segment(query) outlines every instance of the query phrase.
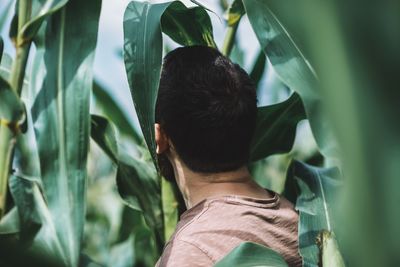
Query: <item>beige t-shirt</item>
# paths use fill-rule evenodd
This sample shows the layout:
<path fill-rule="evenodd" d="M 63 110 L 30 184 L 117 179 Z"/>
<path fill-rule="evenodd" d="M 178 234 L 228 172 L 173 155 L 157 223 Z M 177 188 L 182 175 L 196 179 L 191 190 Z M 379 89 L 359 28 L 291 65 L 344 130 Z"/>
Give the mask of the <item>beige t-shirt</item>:
<path fill-rule="evenodd" d="M 160 267 L 197 267 L 212 266 L 242 242 L 254 242 L 270 248 L 281 254 L 290 266 L 302 266 L 302 260 L 298 252 L 298 233 L 297 229 L 298 215 L 291 203 L 277 193 L 271 192 L 273 198 L 265 199 L 260 199 L 238 196 L 226 196 L 207 198 L 182 214 L 174 234 L 166 245 L 163 253 L 156 265 Z"/>

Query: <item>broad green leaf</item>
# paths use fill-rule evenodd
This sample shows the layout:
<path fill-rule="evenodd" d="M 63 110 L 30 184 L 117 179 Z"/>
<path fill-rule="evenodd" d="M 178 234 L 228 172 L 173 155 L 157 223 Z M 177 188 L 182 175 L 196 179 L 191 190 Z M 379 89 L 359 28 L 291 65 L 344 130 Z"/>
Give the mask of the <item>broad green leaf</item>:
<path fill-rule="evenodd" d="M 322 107 L 321 92 L 319 91 L 318 78 L 309 63 L 304 57 L 288 33 L 268 7 L 268 2 L 261 0 L 242 0 L 252 27 L 264 52 L 268 58 L 277 74 L 287 86 L 298 93 L 301 97 L 304 103 L 305 109 L 315 138 L 320 149 L 325 156 L 336 157 L 338 153 L 332 130 Z"/>
<path fill-rule="evenodd" d="M 233 267 L 231 266 L 240 267 L 247 267 L 251 266 L 266 267 L 287 267 L 287 264 L 280 254 L 271 249 L 261 245 L 254 243 L 246 242 L 241 244 L 235 248 L 227 255 L 221 260 L 217 262 L 214 266 L 217 267 Z"/>
<path fill-rule="evenodd" d="M 31 17 L 29 21 L 21 28 L 20 34 L 24 40 L 33 38 L 40 27 L 43 21 L 52 14 L 59 10 L 68 3 L 68 0 L 37 0 L 32 2 L 31 13 Z"/>
<path fill-rule="evenodd" d="M 285 193 L 287 198 L 296 204 L 295 209 L 299 211 L 299 247 L 300 253 L 303 258 L 304 266 L 318 266 L 319 260 L 321 255 L 318 246 L 317 241 L 319 234 L 323 231 L 333 232 L 335 228 L 333 218 L 336 211 L 333 206 L 339 195 L 342 184 L 338 168 L 331 168 L 327 169 L 314 167 L 298 161 L 293 161 L 288 170 L 285 188 Z"/>
<path fill-rule="evenodd" d="M 200 7 L 187 8 L 185 5 L 178 1 L 175 1 L 170 4 L 161 17 L 161 25 L 162 31 L 178 43 L 185 46 L 200 45 L 216 47 L 213 37 L 213 30 L 210 18 L 204 8 Z"/>
<path fill-rule="evenodd" d="M 168 2 L 160 4 L 152 4 L 148 2 L 133 1 L 128 6 L 124 15 L 124 58 L 127 75 L 132 97 L 145 140 L 156 167 L 156 159 L 154 133 L 154 120 L 155 106 L 158 89 L 162 59 L 162 39 L 161 28 L 176 41 L 182 44 L 212 44 L 212 30 L 209 18 L 207 14 L 197 7 L 192 9 L 188 9 L 178 2 Z M 185 19 L 193 16 L 200 20 L 190 23 Z"/>
<path fill-rule="evenodd" d="M 228 26 L 232 26 L 238 23 L 243 15 L 245 14 L 245 11 L 242 0 L 234 0 L 230 7 L 228 8 L 227 13 L 227 18 Z"/>
<path fill-rule="evenodd" d="M 95 113 L 106 117 L 113 122 L 116 126 L 119 132 L 124 135 L 132 138 L 136 144 L 143 144 L 143 139 L 129 120 L 119 104 L 114 100 L 112 96 L 108 93 L 106 89 L 97 82 L 95 81 L 93 85 L 94 109 Z"/>
<path fill-rule="evenodd" d="M 92 115 L 92 137 L 96 142 L 109 156 L 113 160 L 117 167 L 117 187 L 119 193 L 127 205 L 133 209 L 142 210 L 147 223 L 150 228 L 156 235 L 156 242 L 160 250 L 164 242 L 163 229 L 163 224 L 160 187 L 156 180 L 157 176 L 155 169 L 151 167 L 150 163 L 125 154 L 119 150 L 115 135 L 115 131 L 111 123 L 104 118 L 99 116 Z"/>
<path fill-rule="evenodd" d="M 125 67 L 133 101 L 146 143 L 156 166 L 156 161 L 154 129 L 155 106 L 159 82 L 162 58 L 162 38 L 160 20 L 163 13 L 170 3 L 156 4 L 151 4 L 148 2 L 141 2 L 133 1 L 128 5 L 124 15 L 124 55 Z"/>
<path fill-rule="evenodd" d="M 250 153 L 250 157 L 251 161 L 256 161 L 273 154 L 289 152 L 292 148 L 296 132 L 296 127 L 298 122 L 303 119 L 306 119 L 302 102 L 298 94 L 294 93 L 290 98 L 283 102 L 273 105 L 258 108 L 257 121 L 255 132 L 251 146 Z"/>
<path fill-rule="evenodd" d="M 15 123 L 19 121 L 23 118 L 24 110 L 23 104 L 15 92 L 11 88 L 9 84 L 0 76 L 0 120 L 7 124 L 12 122 Z"/>
<path fill-rule="evenodd" d="M 35 99 L 32 105 L 32 114 L 39 153 L 43 191 L 48 209 L 47 219 L 54 225 L 54 238 L 58 240 L 64 265 L 74 266 L 78 264 L 83 226 L 84 222 L 86 177 L 86 165 L 89 141 L 90 118 L 89 114 L 90 92 L 92 84 L 92 67 L 97 39 L 97 33 L 101 2 L 83 1 L 74 0 L 68 2 L 68 4 L 50 17 L 43 26 L 43 35 L 38 36 L 35 42 L 37 49 L 37 65 L 44 67 L 46 71 L 40 69 L 34 70 L 35 81 L 32 85 L 31 97 Z"/>

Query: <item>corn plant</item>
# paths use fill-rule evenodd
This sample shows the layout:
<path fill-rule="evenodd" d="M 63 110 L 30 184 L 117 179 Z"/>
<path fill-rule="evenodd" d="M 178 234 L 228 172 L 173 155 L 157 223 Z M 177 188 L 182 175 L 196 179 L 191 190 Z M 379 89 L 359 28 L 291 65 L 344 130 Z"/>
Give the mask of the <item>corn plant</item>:
<path fill-rule="evenodd" d="M 142 135 L 130 122 L 120 104 L 92 78 L 93 55 L 96 45 L 101 1 L 55 0 L 18 0 L 9 32 L 16 51 L 15 56 L 3 53 L 3 36 L 0 40 L 0 265 L 76 266 L 95 265 L 82 248 L 86 209 L 87 165 L 90 137 L 102 150 L 115 170 L 112 175 L 124 206 L 116 244 L 122 251 L 119 262 L 101 262 L 108 266 L 152 266 L 162 252 L 163 246 L 174 230 L 182 205 L 176 186 L 166 181 L 157 170 L 154 135 L 154 110 L 164 48 L 163 36 L 167 35 L 180 46 L 203 45 L 217 48 L 210 16 L 218 15 L 198 1 L 189 7 L 180 1 L 166 1 L 159 3 L 131 1 L 126 8 L 123 25 L 124 35 L 123 58 L 131 94 L 135 109 L 130 114 L 138 117 Z M 355 0 L 350 4 L 343 1 L 285 3 L 281 1 L 237 0 L 220 2 L 226 9 L 226 35 L 220 50 L 235 61 L 236 31 L 246 15 L 261 47 L 250 74 L 258 86 L 259 97 L 266 89 L 260 81 L 268 61 L 284 86 L 290 89 L 290 96 L 277 104 L 259 107 L 256 130 L 251 147 L 251 170 L 265 167 L 265 159 L 270 156 L 290 152 L 293 148 L 298 122 L 307 119 L 326 167 L 315 166 L 293 159 L 282 182 L 283 194 L 294 203 L 299 213 L 299 250 L 306 266 L 345 266 L 341 251 L 349 263 L 358 266 L 395 266 L 398 262 L 398 192 L 399 131 L 397 122 L 398 98 L 394 66 L 398 61 L 399 33 L 387 21 L 399 22 L 400 6 L 394 3 L 370 4 Z M 243 266 L 253 265 L 288 266 L 279 254 L 253 243 L 242 243 L 215 266 Z M 94 97 L 94 104 L 90 110 L 90 93 Z M 378 56 L 374 54 L 377 50 L 389 53 Z M 369 39 L 367 46 L 360 34 Z M 127 144 L 135 148 L 133 152 L 127 148 Z M 0 15 L 0 29 L 4 22 Z M 385 72 L 394 74 L 388 78 Z"/>

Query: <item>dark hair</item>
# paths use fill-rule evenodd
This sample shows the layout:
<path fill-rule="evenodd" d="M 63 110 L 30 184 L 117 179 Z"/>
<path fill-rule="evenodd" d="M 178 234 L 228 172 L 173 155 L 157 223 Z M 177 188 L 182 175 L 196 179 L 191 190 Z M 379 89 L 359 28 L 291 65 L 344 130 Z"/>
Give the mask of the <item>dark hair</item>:
<path fill-rule="evenodd" d="M 247 73 L 238 65 L 232 62 L 215 49 L 203 46 L 180 47 L 172 51 L 165 56 L 162 70 L 156 107 L 156 120 L 171 140 L 180 158 L 192 171 L 205 173 L 231 171 L 236 169 L 247 163 L 249 158 L 249 148 L 255 127 L 257 112 L 257 100 L 255 87 Z"/>

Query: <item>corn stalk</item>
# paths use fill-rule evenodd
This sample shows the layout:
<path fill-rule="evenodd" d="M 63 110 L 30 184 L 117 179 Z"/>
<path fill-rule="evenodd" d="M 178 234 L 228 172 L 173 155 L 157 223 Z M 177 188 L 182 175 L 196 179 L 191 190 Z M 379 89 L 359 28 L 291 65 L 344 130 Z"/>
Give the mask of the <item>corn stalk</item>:
<path fill-rule="evenodd" d="M 31 44 L 31 40 L 24 40 L 20 34 L 22 28 L 29 19 L 31 11 L 31 0 L 20 0 L 18 6 L 18 29 L 15 41 L 16 53 L 16 58 L 13 63 L 9 82 L 12 89 L 20 96 L 22 88 L 26 66 Z M 6 206 L 7 187 L 12 161 L 13 150 L 16 140 L 16 135 L 19 131 L 19 127 L 18 123 L 8 121 L 4 119 L 0 119 L 0 195 L 0 218 L 2 218 L 5 212 Z"/>

